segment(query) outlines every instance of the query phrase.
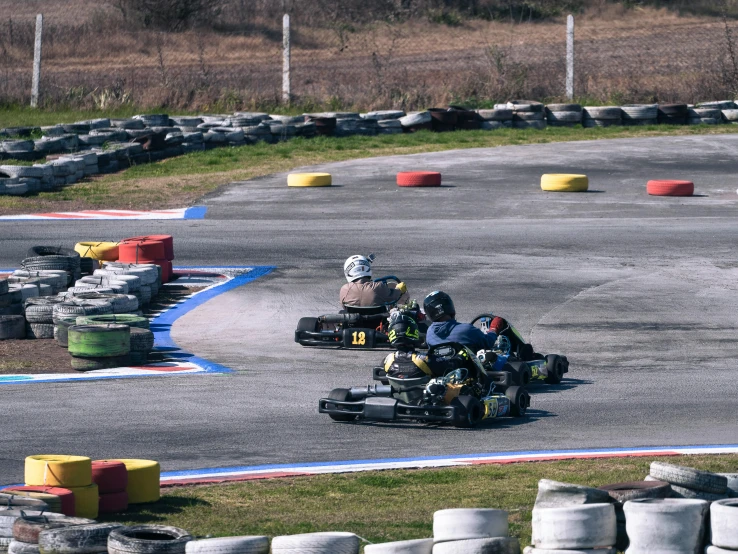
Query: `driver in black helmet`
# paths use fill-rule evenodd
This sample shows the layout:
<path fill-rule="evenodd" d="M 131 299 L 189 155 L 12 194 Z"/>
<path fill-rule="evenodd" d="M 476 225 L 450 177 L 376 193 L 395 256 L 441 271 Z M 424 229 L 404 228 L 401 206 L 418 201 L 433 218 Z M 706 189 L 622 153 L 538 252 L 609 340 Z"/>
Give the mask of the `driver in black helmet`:
<path fill-rule="evenodd" d="M 388 337 L 391 345 L 398 349 L 386 357 L 384 361 L 384 368 L 389 376 L 399 378 L 416 378 L 426 376 L 434 376 L 424 357 L 414 352 L 420 341 L 418 326 L 414 319 L 408 316 L 398 314 L 392 318 L 388 331 Z"/>
<path fill-rule="evenodd" d="M 452 299 L 448 294 L 442 291 L 434 291 L 427 296 L 424 301 L 424 310 L 427 316 L 433 323 L 429 326 L 426 336 L 426 342 L 429 347 L 442 343 L 453 342 L 459 343 L 467 347 L 474 352 L 481 350 L 492 350 L 497 337 L 496 333 L 492 331 L 485 333 L 471 324 L 458 322 L 455 318 L 456 312 Z"/>

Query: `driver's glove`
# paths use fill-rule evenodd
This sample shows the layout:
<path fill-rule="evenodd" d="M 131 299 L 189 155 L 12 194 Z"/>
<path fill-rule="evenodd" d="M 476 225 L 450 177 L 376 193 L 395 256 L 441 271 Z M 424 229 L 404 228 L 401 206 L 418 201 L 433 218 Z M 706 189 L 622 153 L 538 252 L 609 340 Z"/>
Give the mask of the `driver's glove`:
<path fill-rule="evenodd" d="M 405 283 L 403 282 L 399 282 L 395 287 L 395 289 L 400 291 L 403 295 L 404 294 L 407 292 L 407 287 Z"/>

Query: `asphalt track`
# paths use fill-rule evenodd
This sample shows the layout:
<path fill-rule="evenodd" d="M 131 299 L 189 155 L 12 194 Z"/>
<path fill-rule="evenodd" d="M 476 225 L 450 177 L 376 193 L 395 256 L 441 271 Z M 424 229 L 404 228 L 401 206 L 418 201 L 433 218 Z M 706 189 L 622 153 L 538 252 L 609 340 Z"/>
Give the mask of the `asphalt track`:
<path fill-rule="evenodd" d="M 481 149 L 344 162 L 320 167 L 334 174 L 334 188 L 288 190 L 284 174 L 232 185 L 207 200 L 206 220 L 155 222 L 0 222 L 0 267 L 13 267 L 32 244 L 71 244 L 77 241 L 156 232 L 173 233 L 179 265 L 273 265 L 279 268 L 266 277 L 213 299 L 178 321 L 171 332 L 175 341 L 198 355 L 236 369 L 236 374 L 1 387 L 0 483 L 22 481 L 23 457 L 31 453 L 82 453 L 95 457 L 140 457 L 158 459 L 166 470 L 238 465 L 442 455 L 522 450 L 738 443 L 736 419 L 738 363 L 737 157 L 738 135 L 600 141 Z M 338 424 L 317 413 L 317 399 L 336 386 L 369 384 L 371 366 L 382 358 L 382 353 L 314 350 L 293 343 L 293 333 L 298 317 L 336 311 L 344 258 L 354 253 L 376 252 L 375 273 L 399 275 L 418 299 L 437 288 L 452 294 L 461 320 L 487 310 L 509 317 L 540 351 L 567 354 L 572 370 L 561 386 L 535 388 L 528 418 L 491 421 L 474 430 L 383 424 Z M 588 194 L 541 193 L 538 181 L 543 172 L 587 173 L 591 180 Z M 698 197 L 656 198 L 645 195 L 645 181 L 651 178 L 686 178 L 696 181 Z M 444 174 L 441 189 L 399 189 L 393 184 L 396 171 L 435 168 Z"/>

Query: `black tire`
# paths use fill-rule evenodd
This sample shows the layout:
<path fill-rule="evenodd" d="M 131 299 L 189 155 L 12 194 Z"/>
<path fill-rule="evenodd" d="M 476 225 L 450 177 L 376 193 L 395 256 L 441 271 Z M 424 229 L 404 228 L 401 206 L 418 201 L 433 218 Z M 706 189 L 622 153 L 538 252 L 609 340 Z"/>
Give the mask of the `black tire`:
<path fill-rule="evenodd" d="M 484 408 L 482 404 L 477 398 L 466 395 L 460 395 L 452 401 L 451 405 L 458 407 L 457 419 L 454 423 L 455 427 L 467 428 L 471 428 L 476 426 L 480 423 L 484 416 Z"/>
<path fill-rule="evenodd" d="M 349 389 L 337 388 L 332 390 L 328 397 L 330 399 L 341 401 L 347 401 L 350 397 L 350 393 Z M 329 414 L 329 417 L 335 421 L 343 422 L 354 421 L 357 416 L 355 415 L 347 415 Z M 327 406 L 335 406 L 330 404 Z M 310 318 L 302 318 L 305 319 L 312 319 Z"/>
<path fill-rule="evenodd" d="M 547 375 L 544 381 L 549 384 L 559 384 L 563 378 L 564 372 L 564 363 L 561 357 L 557 355 L 547 355 L 546 358 L 547 365 L 546 366 Z"/>
<path fill-rule="evenodd" d="M 26 337 L 26 325 L 25 318 L 21 315 L 0 315 L 0 340 L 13 339 L 22 339 Z"/>
<path fill-rule="evenodd" d="M 159 525 L 136 525 L 129 527 L 123 527 L 111 532 L 108 541 L 108 552 L 112 554 L 185 554 L 185 544 L 194 538 L 185 530 L 174 527 Z"/>
<path fill-rule="evenodd" d="M 520 359 L 524 361 L 529 361 L 534 359 L 534 350 L 531 344 L 524 343 L 519 346 L 517 350 L 517 354 Z"/>
<path fill-rule="evenodd" d="M 318 318 L 304 317 L 299 320 L 297 328 L 297 331 L 301 331 L 316 332 L 318 329 Z"/>
<path fill-rule="evenodd" d="M 505 395 L 510 402 L 510 412 L 513 417 L 522 417 L 526 414 L 530 401 L 529 395 L 524 387 L 516 386 L 512 386 L 505 391 Z"/>
<path fill-rule="evenodd" d="M 524 387 L 528 385 L 532 378 L 532 372 L 529 365 L 524 362 L 509 362 L 507 365 L 514 377 L 514 382 L 518 385 Z"/>

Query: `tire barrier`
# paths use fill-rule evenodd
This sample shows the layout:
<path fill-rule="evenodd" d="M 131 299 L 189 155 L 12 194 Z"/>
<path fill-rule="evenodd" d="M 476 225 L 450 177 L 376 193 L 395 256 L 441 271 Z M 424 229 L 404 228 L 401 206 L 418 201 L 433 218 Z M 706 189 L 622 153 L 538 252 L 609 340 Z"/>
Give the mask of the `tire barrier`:
<path fill-rule="evenodd" d="M 81 456 L 57 455 L 35 455 L 26 457 L 24 477 L 27 486 L 47 486 L 67 488 L 74 487 L 83 487 L 92 483 L 92 470 L 90 458 Z"/>
<path fill-rule="evenodd" d="M 541 479 L 538 484 L 538 492 L 534 507 L 542 508 L 557 507 L 573 505 L 594 504 L 599 504 L 612 502 L 609 492 L 601 489 L 579 485 L 559 482 L 546 479 Z"/>
<path fill-rule="evenodd" d="M 278 536 L 273 538 L 271 548 L 272 554 L 303 554 L 307 552 L 330 552 L 334 554 L 359 554 L 359 539 L 354 533 L 340 532 L 319 532 L 284 536 Z"/>
<path fill-rule="evenodd" d="M 111 369 L 121 367 L 126 367 L 131 365 L 130 354 L 125 356 L 91 358 L 71 357 L 71 368 L 77 371 L 92 371 L 106 369 Z"/>
<path fill-rule="evenodd" d="M 675 499 L 636 499 L 625 503 L 626 528 L 630 543 L 627 554 L 644 554 L 648 552 L 668 552 L 676 554 L 698 553 L 702 547 L 705 528 L 705 518 L 710 504 L 701 500 Z"/>
<path fill-rule="evenodd" d="M 116 324 L 125 325 L 131 328 L 149 329 L 149 321 L 146 317 L 134 315 L 129 313 L 125 313 L 121 314 L 110 314 L 91 316 L 76 316 L 76 325 L 83 325 Z"/>
<path fill-rule="evenodd" d="M 63 514 L 67 516 L 75 516 L 74 495 L 72 491 L 66 488 L 49 486 L 39 486 L 25 485 L 8 488 L 3 490 L 11 491 L 19 495 L 26 495 L 31 498 L 35 498 L 46 503 L 48 506 L 49 511 Z M 23 539 L 17 539 L 27 542 Z"/>
<path fill-rule="evenodd" d="M 289 174 L 287 183 L 288 187 L 323 187 L 332 185 L 332 178 L 331 174 L 325 173 L 296 173 L 294 174 Z"/>
<path fill-rule="evenodd" d="M 26 327 L 25 318 L 21 315 L 0 315 L 0 340 L 24 339 L 26 336 Z"/>
<path fill-rule="evenodd" d="M 117 242 L 80 242 L 75 245 L 74 250 L 82 257 L 91 258 L 100 261 L 117 261 L 119 251 Z"/>
<path fill-rule="evenodd" d="M 569 174 L 544 174 L 541 178 L 541 190 L 549 192 L 584 192 L 588 190 L 588 177 L 585 175 Z"/>
<path fill-rule="evenodd" d="M 656 461 L 651 463 L 650 468 L 650 475 L 662 481 L 678 486 L 709 493 L 722 495 L 727 493 L 727 478 L 721 475 L 692 468 Z"/>
<path fill-rule="evenodd" d="M 123 525 L 116 523 L 95 523 L 84 525 L 78 525 L 42 531 L 39 535 L 39 549 L 44 554 L 92 554 L 106 552 L 109 537 L 114 531 L 124 529 Z"/>
<path fill-rule="evenodd" d="M 40 554 L 38 544 L 34 544 L 26 543 L 12 539 L 9 544 L 7 550 L 8 554 Z"/>
<path fill-rule="evenodd" d="M 184 554 L 186 544 L 194 538 L 186 531 L 175 527 L 159 525 L 138 525 L 129 527 L 119 527 L 111 532 L 107 544 L 107 551 L 111 554 Z"/>
<path fill-rule="evenodd" d="M 651 180 L 647 182 L 647 192 L 649 195 L 660 196 L 692 196 L 694 193 L 694 183 L 690 181 L 670 180 Z"/>
<path fill-rule="evenodd" d="M 734 551 L 738 549 L 738 499 L 725 499 L 714 502 L 710 505 L 710 542 L 717 547 Z"/>
<path fill-rule="evenodd" d="M 130 326 L 118 324 L 97 324 L 95 325 L 79 325 L 71 326 L 68 330 L 68 350 L 73 357 L 84 358 L 108 358 L 124 356 L 130 352 Z"/>
<path fill-rule="evenodd" d="M 72 517 L 60 514 L 49 513 L 39 516 L 33 516 L 21 517 L 16 520 L 13 525 L 13 536 L 14 540 L 29 544 L 38 544 L 39 536 L 41 532 L 51 529 L 56 529 L 80 525 L 87 525 L 97 523 L 92 519 Z"/>
<path fill-rule="evenodd" d="M 498 537 L 492 538 L 473 539 L 436 543 L 433 548 L 433 554 L 520 554 L 520 549 L 519 540 L 514 537 Z"/>
<path fill-rule="evenodd" d="M 87 485 L 76 487 L 66 486 L 74 494 L 75 504 L 75 513 L 76 517 L 81 517 L 94 519 L 98 516 L 99 504 L 99 496 L 97 484 L 91 483 Z"/>
<path fill-rule="evenodd" d="M 473 539 L 503 537 L 507 537 L 509 532 L 508 521 L 508 515 L 506 511 L 494 509 L 451 509 L 435 511 L 433 521 L 433 536 L 435 542 L 457 541 Z"/>
<path fill-rule="evenodd" d="M 11 492 L 0 492 L 0 510 L 4 511 L 8 509 L 16 510 L 25 509 L 23 510 L 44 511 L 49 510 L 49 507 L 43 500 Z"/>
<path fill-rule="evenodd" d="M 126 490 L 130 504 L 138 504 L 155 502 L 160 499 L 160 466 L 158 462 L 150 460 L 134 459 L 120 459 L 115 461 L 122 462 L 126 467 L 128 474 L 128 481 Z"/>
<path fill-rule="evenodd" d="M 738 497 L 738 473 L 721 473 L 717 475 L 721 475 L 726 477 L 727 483 L 728 494 L 732 497 Z"/>
<path fill-rule="evenodd" d="M 234 537 L 212 538 L 207 539 L 193 540 L 186 543 L 185 548 L 186 554 L 269 554 L 269 539 L 265 536 L 238 536 Z"/>
<path fill-rule="evenodd" d="M 441 173 L 429 171 L 414 171 L 412 172 L 399 172 L 396 177 L 396 182 L 399 187 L 441 187 Z"/>
<path fill-rule="evenodd" d="M 164 247 L 165 253 L 165 259 L 169 261 L 174 261 L 174 254 L 173 237 L 170 235 L 147 235 L 145 236 L 130 237 L 122 240 L 125 241 L 135 241 L 139 240 L 158 241 L 162 243 Z"/>
<path fill-rule="evenodd" d="M 569 549 L 580 549 L 609 548 L 614 546 L 617 538 L 615 510 L 613 504 L 582 504 L 569 506 L 545 508 L 539 507 L 534 507 L 532 517 L 532 542 L 536 548 L 564 550 Z"/>
<path fill-rule="evenodd" d="M 146 261 L 164 259 L 165 255 L 164 244 L 160 241 L 141 239 L 130 239 L 119 243 L 119 256 L 117 261 L 137 264 L 141 261 Z"/>
<path fill-rule="evenodd" d="M 12 509 L 0 510 L 0 536 L 8 537 L 12 537 L 12 532 L 13 526 L 16 520 L 21 517 L 28 517 L 30 516 L 35 517 L 43 515 L 43 512 L 34 510 L 25 510 L 17 508 L 10 508 Z"/>
<path fill-rule="evenodd" d="M 128 509 L 128 495 L 126 491 L 128 483 L 128 472 L 125 465 L 121 462 L 116 460 L 99 460 L 92 462 L 92 480 L 98 486 L 99 498 L 99 513 L 117 513 Z"/>

